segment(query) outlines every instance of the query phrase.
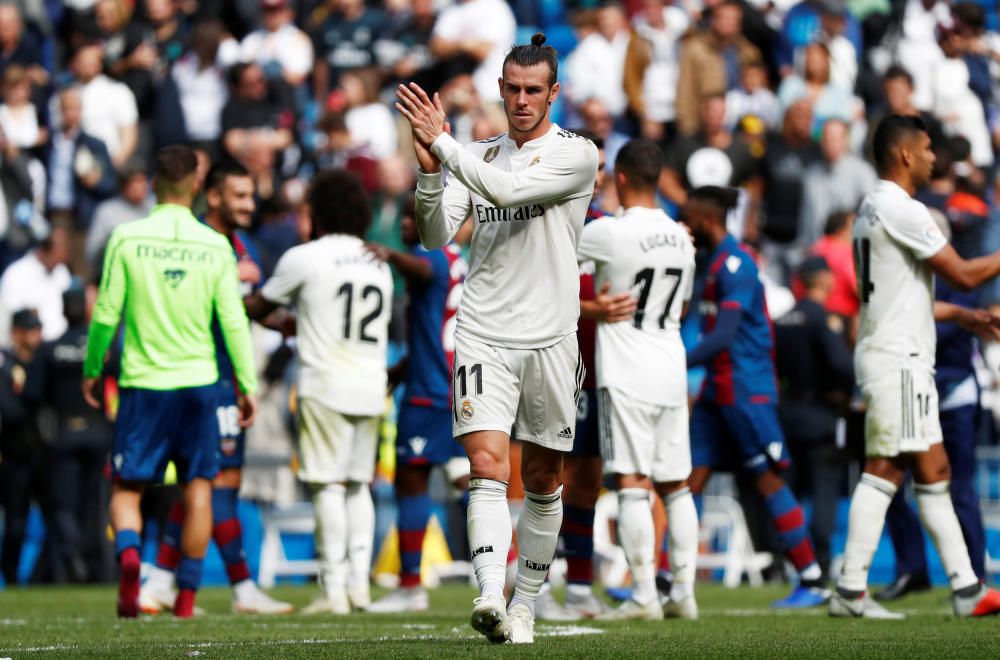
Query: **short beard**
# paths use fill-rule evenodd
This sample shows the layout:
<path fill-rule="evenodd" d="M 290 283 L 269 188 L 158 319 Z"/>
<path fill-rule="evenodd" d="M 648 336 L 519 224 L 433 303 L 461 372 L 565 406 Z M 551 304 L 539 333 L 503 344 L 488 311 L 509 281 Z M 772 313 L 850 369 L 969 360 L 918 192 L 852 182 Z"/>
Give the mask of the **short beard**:
<path fill-rule="evenodd" d="M 545 110 L 537 121 L 529 128 L 524 130 L 518 129 L 517 130 L 519 133 L 526 134 L 530 133 L 536 129 L 548 116 L 548 104 Z M 508 114 L 508 121 L 509 125 L 514 126 L 510 116 Z M 506 103 L 505 105 L 505 111 L 506 109 Z"/>

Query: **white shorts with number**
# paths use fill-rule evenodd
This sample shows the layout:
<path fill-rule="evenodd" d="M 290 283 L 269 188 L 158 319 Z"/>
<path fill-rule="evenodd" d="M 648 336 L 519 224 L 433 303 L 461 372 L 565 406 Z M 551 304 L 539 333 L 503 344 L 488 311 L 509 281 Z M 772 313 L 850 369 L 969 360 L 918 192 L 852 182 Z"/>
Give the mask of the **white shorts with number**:
<path fill-rule="evenodd" d="M 358 416 L 342 414 L 312 399 L 299 399 L 298 416 L 298 448 L 300 463 L 297 476 L 304 482 L 323 484 L 349 482 L 370 483 L 374 474 L 380 416 Z"/>
<path fill-rule="evenodd" d="M 866 456 L 892 457 L 904 453 L 927 451 L 934 444 L 942 442 L 942 434 L 939 417 L 937 391 L 933 375 L 925 370 L 903 370 L 888 372 L 873 382 L 862 386 L 862 393 L 866 402 L 865 441 Z"/>
<path fill-rule="evenodd" d="M 657 483 L 680 481 L 688 478 L 692 469 L 689 428 L 689 413 L 686 403 L 679 406 L 664 406 L 638 401 L 619 390 L 612 388 L 601 388 L 598 392 L 599 424 L 601 450 L 605 474 L 639 474 L 650 477 Z"/>
<path fill-rule="evenodd" d="M 578 397 L 585 372 L 574 332 L 550 347 L 538 349 L 516 349 L 492 346 L 460 335 L 455 336 L 453 384 L 454 410 L 453 434 L 456 438 L 475 431 L 492 430 L 509 433 L 514 429 L 514 438 L 560 451 L 569 451 L 573 448 Z"/>

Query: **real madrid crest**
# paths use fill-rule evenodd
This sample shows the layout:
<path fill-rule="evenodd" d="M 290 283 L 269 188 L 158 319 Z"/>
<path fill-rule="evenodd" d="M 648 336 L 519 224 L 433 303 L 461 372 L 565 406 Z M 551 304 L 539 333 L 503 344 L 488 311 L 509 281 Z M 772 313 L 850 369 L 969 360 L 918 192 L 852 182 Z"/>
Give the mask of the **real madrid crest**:
<path fill-rule="evenodd" d="M 491 147 L 484 153 L 483 162 L 489 163 L 496 158 L 499 153 L 500 149 L 500 145 L 495 146 Z"/>
<path fill-rule="evenodd" d="M 464 400 L 462 403 L 461 414 L 464 419 L 469 420 L 474 416 L 474 408 L 469 400 Z"/>

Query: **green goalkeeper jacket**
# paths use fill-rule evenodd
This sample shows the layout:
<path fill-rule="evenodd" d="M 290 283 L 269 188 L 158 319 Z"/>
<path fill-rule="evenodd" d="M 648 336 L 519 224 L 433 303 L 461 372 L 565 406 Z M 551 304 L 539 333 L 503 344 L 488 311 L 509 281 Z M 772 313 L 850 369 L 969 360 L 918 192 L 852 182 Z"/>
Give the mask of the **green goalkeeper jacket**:
<path fill-rule="evenodd" d="M 164 390 L 203 386 L 216 382 L 219 377 L 212 331 L 213 316 L 218 320 L 241 392 L 255 393 L 257 385 L 247 316 L 240 296 L 235 254 L 224 236 L 198 221 L 187 207 L 170 204 L 156 205 L 147 218 L 120 226 L 113 232 L 106 249 L 100 288 L 89 331 L 84 376 L 90 378 L 100 375 L 105 357 L 124 315 L 124 345 L 119 383 L 124 387 Z"/>

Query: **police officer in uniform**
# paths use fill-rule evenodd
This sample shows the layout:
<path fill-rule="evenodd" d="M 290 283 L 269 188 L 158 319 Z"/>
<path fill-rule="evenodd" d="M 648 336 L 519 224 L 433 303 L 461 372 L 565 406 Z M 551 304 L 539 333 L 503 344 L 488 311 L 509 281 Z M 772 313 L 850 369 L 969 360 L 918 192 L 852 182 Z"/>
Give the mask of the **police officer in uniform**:
<path fill-rule="evenodd" d="M 853 384 L 853 359 L 844 334 L 847 325 L 842 317 L 827 312 L 824 306 L 834 286 L 834 278 L 824 257 L 814 256 L 804 260 L 797 272 L 805 290 L 803 296 L 792 310 L 775 322 L 776 364 L 780 390 L 778 412 L 792 458 L 791 484 L 800 498 L 812 500 L 813 512 L 810 528 L 818 562 L 828 577 L 830 554 L 830 541 L 835 525 L 837 503 L 840 495 L 843 469 L 836 442 L 838 421 L 849 400 Z"/>
<path fill-rule="evenodd" d="M 63 294 L 64 313 L 68 322 L 68 329 L 60 338 L 43 346 L 42 353 L 46 379 L 46 430 L 51 442 L 51 477 L 56 486 L 53 490 L 52 541 L 50 549 L 54 555 L 54 579 L 58 582 L 109 581 L 113 576 L 113 552 L 106 535 L 108 502 L 110 495 L 109 481 L 105 478 L 104 469 L 111 446 L 113 429 L 104 414 L 87 405 L 81 393 L 82 370 L 86 355 L 87 330 L 85 291 L 80 288 L 72 288 Z"/>

